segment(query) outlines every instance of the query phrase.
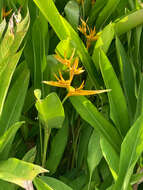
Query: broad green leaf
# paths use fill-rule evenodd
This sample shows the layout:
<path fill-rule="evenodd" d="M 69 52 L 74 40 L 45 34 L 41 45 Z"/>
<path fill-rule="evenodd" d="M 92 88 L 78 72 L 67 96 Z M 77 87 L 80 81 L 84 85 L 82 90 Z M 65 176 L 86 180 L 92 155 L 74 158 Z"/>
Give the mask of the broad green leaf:
<path fill-rule="evenodd" d="M 106 160 L 109 167 L 111 171 L 112 175 L 116 181 L 118 175 L 119 165 L 119 156 L 111 146 L 106 140 L 107 139 L 101 138 L 100 142 L 103 155 L 105 159 Z"/>
<path fill-rule="evenodd" d="M 45 183 L 49 185 L 53 190 L 72 190 L 72 188 L 62 182 L 61 181 L 51 177 L 41 176 L 40 179 L 41 180 Z M 37 179 L 37 177 L 34 181 L 34 184 L 35 182 Z"/>
<path fill-rule="evenodd" d="M 14 139 L 15 135 L 17 131 L 21 126 L 24 122 L 18 122 L 14 124 L 3 134 L 4 135 L 0 137 L 0 159 L 1 159 L 6 155 L 8 155 L 9 150 L 12 143 Z"/>
<path fill-rule="evenodd" d="M 38 178 L 34 179 L 34 185 L 35 185 L 37 190 L 53 190 L 53 188 L 52 188 L 46 183 L 41 179 L 37 177 Z"/>
<path fill-rule="evenodd" d="M 44 126 L 46 126 L 50 128 L 61 128 L 64 120 L 64 110 L 62 104 L 60 100 L 56 94 L 57 93 L 52 93 L 48 95 L 48 96 L 43 99 L 38 98 L 36 102 L 36 108 L 37 108 L 40 121 L 42 122 Z M 39 91 L 34 91 L 35 93 Z"/>
<path fill-rule="evenodd" d="M 114 126 L 108 121 L 103 117 L 103 116 L 91 102 L 86 98 L 82 96 L 78 96 L 76 97 L 70 97 L 70 99 L 74 107 L 83 119 L 86 121 L 99 132 L 101 136 L 106 139 L 116 152 L 119 153 L 120 149 L 121 142 L 121 138 Z"/>
<path fill-rule="evenodd" d="M 47 159 L 46 163 L 46 167 L 50 172 L 50 174 L 52 174 L 56 172 L 57 168 L 58 167 L 64 152 L 65 148 L 67 144 L 68 136 L 69 129 L 68 122 L 66 119 L 65 122 L 63 124 L 62 128 L 58 130 L 58 131 L 51 141 L 51 146 L 48 159 Z M 60 147 L 59 145 L 60 143 Z"/>
<path fill-rule="evenodd" d="M 91 136 L 89 141 L 88 148 L 87 161 L 90 174 L 90 179 L 89 184 L 91 181 L 91 180 L 93 172 L 98 165 L 100 161 L 102 158 L 102 153 L 100 145 L 100 134 L 95 130 L 94 130 Z"/>
<path fill-rule="evenodd" d="M 15 158 L 9 158 L 8 160 L 2 161 L 0 163 L 0 179 L 13 183 L 14 183 L 26 189 L 28 185 L 38 174 L 43 173 L 48 171 L 44 169 L 37 165 L 32 164 L 24 161 L 19 160 Z"/>
<path fill-rule="evenodd" d="M 115 185 L 115 190 L 127 190 L 132 173 L 133 175 L 133 170 L 137 161 L 139 158 L 139 157 L 143 151 L 143 115 L 141 115 L 136 121 L 128 132 L 122 144 L 121 149 L 120 160 L 119 169 L 119 173 L 117 181 Z"/>
<path fill-rule="evenodd" d="M 29 81 L 29 71 L 27 68 L 26 63 L 24 63 L 20 65 L 18 71 L 19 71 L 19 75 L 16 78 L 9 92 L 6 100 L 5 103 L 2 114 L 0 118 L 0 135 L 1 135 L 12 125 L 19 120 L 23 106 L 25 97 L 26 95 L 27 90 Z"/>
<path fill-rule="evenodd" d="M 93 54 L 92 57 L 94 63 L 97 69 L 99 69 L 99 65 L 100 47 L 106 54 L 114 37 L 114 28 L 112 23 L 109 24 L 99 33 L 99 39 L 98 39 L 94 48 Z M 108 39 L 107 37 L 108 35 Z"/>
<path fill-rule="evenodd" d="M 131 121 L 133 119 L 136 107 L 136 103 L 135 88 L 135 80 L 133 71 L 132 66 L 126 53 L 125 50 L 118 37 L 116 37 L 116 47 L 118 59 L 119 64 L 120 68 L 121 76 L 125 93 L 128 107 L 129 107 Z"/>
<path fill-rule="evenodd" d="M 113 24 L 114 24 L 115 32 L 118 35 L 120 35 L 127 32 L 136 27 L 142 24 L 143 22 L 143 9 L 138 9 L 140 10 L 136 10 L 132 12 L 130 12 L 126 15 L 124 17 L 120 17 L 122 18 L 116 20 Z"/>
<path fill-rule="evenodd" d="M 66 14 L 66 17 L 69 22 L 76 31 L 77 31 L 79 20 L 79 6 L 77 2 L 72 0 L 73 1 L 68 1 L 68 2 L 65 7 L 64 10 Z"/>
<path fill-rule="evenodd" d="M 115 124 L 118 129 L 122 135 L 123 136 L 125 136 L 129 128 L 129 123 L 128 112 L 125 98 L 121 87 L 118 79 L 110 62 L 102 49 L 100 52 L 100 67 L 103 78 L 107 89 L 111 89 L 111 92 L 108 93 L 108 95 L 110 106 L 110 113 L 111 117 Z"/>
<path fill-rule="evenodd" d="M 68 38 L 70 39 L 73 47 L 76 48 L 78 54 L 92 81 L 95 86 L 98 87 L 99 80 L 97 76 L 98 76 L 98 74 L 95 67 L 94 66 L 92 60 L 85 47 L 82 41 L 78 35 L 71 26 L 59 13 L 53 1 L 54 0 L 48 0 L 45 4 L 45 0 L 34 0 L 34 1 L 46 18 L 52 27 L 59 38 L 61 40 L 65 40 Z"/>
<path fill-rule="evenodd" d="M 116 35 L 120 35 L 125 33 L 129 31 L 139 25 L 143 23 L 142 19 L 143 15 L 142 13 L 143 11 L 142 9 L 140 10 L 139 10 L 132 12 L 125 16 L 118 19 L 113 23 L 111 23 L 104 28 L 99 34 L 100 34 L 99 41 L 98 39 L 94 49 L 93 55 L 92 57 L 94 62 L 98 69 L 99 60 L 98 47 L 102 47 L 102 49 L 106 54 L 107 52 L 109 47 L 114 37 L 114 29 Z M 108 39 L 107 37 L 108 35 Z"/>
<path fill-rule="evenodd" d="M 0 93 L 0 117 L 3 109 L 4 103 L 7 93 L 10 83 L 12 76 L 16 67 L 18 61 L 21 55 L 22 51 L 19 51 L 18 53 L 12 56 L 9 56 L 5 61 L 4 60 L 5 64 L 1 71 L 0 72 L 0 88 L 1 86 Z"/>

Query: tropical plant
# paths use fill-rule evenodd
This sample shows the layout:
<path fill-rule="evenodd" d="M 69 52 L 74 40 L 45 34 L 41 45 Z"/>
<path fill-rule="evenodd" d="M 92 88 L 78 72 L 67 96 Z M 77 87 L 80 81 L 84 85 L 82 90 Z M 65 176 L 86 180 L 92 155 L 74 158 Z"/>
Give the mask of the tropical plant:
<path fill-rule="evenodd" d="M 143 15 L 142 2 L 138 0 L 54 0 L 24 0 L 8 0 L 0 2 L 1 15 L 0 24 L 0 180 L 0 186 L 2 190 L 14 190 L 23 188 L 27 190 L 76 190 L 130 190 L 142 189 L 143 167 L 143 108 L 142 45 L 143 37 L 142 33 Z"/>

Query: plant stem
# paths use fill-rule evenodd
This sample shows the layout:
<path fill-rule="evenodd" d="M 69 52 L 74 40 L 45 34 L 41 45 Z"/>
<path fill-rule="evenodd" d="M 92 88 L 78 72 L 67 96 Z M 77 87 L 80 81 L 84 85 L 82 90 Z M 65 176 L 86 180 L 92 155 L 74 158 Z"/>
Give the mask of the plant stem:
<path fill-rule="evenodd" d="M 46 159 L 47 150 L 48 144 L 49 139 L 51 131 L 51 128 L 48 128 L 47 126 L 45 127 L 44 128 L 44 147 L 43 154 L 42 167 L 45 167 Z"/>

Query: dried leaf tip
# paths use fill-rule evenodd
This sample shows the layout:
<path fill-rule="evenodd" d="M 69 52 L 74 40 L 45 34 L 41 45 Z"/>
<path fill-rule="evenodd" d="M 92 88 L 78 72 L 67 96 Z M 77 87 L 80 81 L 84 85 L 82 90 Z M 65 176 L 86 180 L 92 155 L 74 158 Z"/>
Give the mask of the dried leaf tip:
<path fill-rule="evenodd" d="M 10 9 L 10 10 L 6 12 L 5 8 L 2 8 L 2 18 L 4 18 L 8 16 L 9 16 L 12 11 L 12 9 Z"/>

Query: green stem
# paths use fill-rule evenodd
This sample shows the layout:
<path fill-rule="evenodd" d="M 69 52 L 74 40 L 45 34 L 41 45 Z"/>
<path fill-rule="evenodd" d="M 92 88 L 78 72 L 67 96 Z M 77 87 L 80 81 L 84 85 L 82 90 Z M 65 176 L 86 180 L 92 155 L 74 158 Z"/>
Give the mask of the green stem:
<path fill-rule="evenodd" d="M 68 96 L 64 96 L 66 97 L 62 100 L 62 104 L 65 104 L 63 103 L 67 100 Z"/>
<path fill-rule="evenodd" d="M 49 139 L 51 131 L 51 128 L 48 128 L 47 126 L 45 127 L 44 128 L 44 147 L 43 154 L 42 167 L 45 167 L 46 159 L 47 150 L 48 144 Z"/>
<path fill-rule="evenodd" d="M 40 130 L 40 147 L 41 151 L 40 149 L 41 157 L 41 161 L 42 159 L 42 152 L 43 148 L 42 137 L 42 127 L 40 122 L 40 128 L 39 126 Z"/>

